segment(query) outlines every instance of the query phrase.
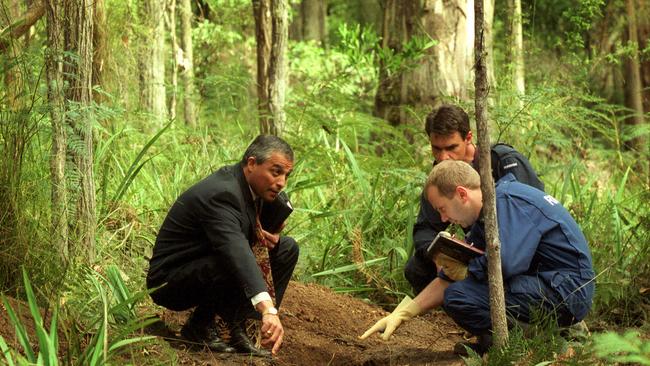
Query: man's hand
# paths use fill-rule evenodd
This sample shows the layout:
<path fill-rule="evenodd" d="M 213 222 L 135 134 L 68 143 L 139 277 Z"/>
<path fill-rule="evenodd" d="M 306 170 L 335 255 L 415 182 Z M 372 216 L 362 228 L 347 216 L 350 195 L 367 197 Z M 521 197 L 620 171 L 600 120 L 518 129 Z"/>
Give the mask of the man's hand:
<path fill-rule="evenodd" d="M 268 232 L 264 230 L 262 230 L 262 232 L 266 240 L 266 245 L 269 250 L 271 250 L 276 246 L 279 241 L 280 235 L 278 234 L 273 234 Z"/>
<path fill-rule="evenodd" d="M 384 340 L 388 340 L 392 334 L 403 322 L 416 316 L 422 312 L 422 310 L 418 304 L 409 297 L 407 295 L 393 312 L 386 317 L 380 320 L 363 334 L 360 339 L 365 339 L 376 332 L 383 331 L 381 338 Z"/>
<path fill-rule="evenodd" d="M 262 346 L 266 348 L 271 348 L 272 355 L 276 355 L 283 341 L 284 330 L 278 315 L 271 314 L 267 314 L 262 316 L 262 325 L 261 329 L 262 333 Z"/>
<path fill-rule="evenodd" d="M 464 280 L 467 276 L 468 270 L 467 265 L 451 257 L 444 254 L 440 254 L 436 256 L 435 261 L 438 268 L 444 270 L 444 274 L 451 279 L 455 281 L 459 281 Z"/>

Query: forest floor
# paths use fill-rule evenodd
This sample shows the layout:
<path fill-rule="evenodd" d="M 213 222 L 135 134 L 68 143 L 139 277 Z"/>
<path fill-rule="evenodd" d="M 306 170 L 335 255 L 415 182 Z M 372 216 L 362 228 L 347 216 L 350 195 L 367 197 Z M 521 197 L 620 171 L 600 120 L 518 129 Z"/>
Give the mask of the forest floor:
<path fill-rule="evenodd" d="M 351 296 L 338 294 L 323 286 L 291 282 L 281 308 L 281 317 L 285 332 L 284 342 L 277 356 L 272 359 L 223 354 L 214 354 L 206 350 L 189 349 L 184 342 L 178 341 L 178 333 L 188 314 L 160 310 L 159 316 L 165 325 L 150 332 L 163 337 L 176 350 L 177 364 L 186 365 L 347 365 L 463 365 L 462 359 L 452 352 L 455 343 L 463 340 L 463 331 L 455 325 L 453 321 L 442 312 L 434 312 L 414 319 L 402 325 L 387 343 L 375 335 L 363 341 L 357 337 L 388 313 L 379 307 L 371 305 Z M 156 350 L 151 348 L 149 357 L 155 357 Z"/>
<path fill-rule="evenodd" d="M 229 354 L 215 354 L 206 349 L 190 347 L 179 339 L 179 331 L 189 312 L 170 312 L 159 307 L 156 315 L 162 320 L 144 330 L 149 334 L 159 336 L 158 341 L 146 344 L 136 352 L 123 354 L 127 364 L 187 365 L 308 365 L 463 365 L 461 358 L 452 352 L 454 344 L 463 340 L 463 332 L 441 310 L 413 319 L 400 327 L 387 343 L 375 335 L 363 341 L 357 337 L 389 312 L 348 295 L 337 294 L 324 286 L 291 282 L 281 308 L 281 317 L 285 332 L 284 342 L 277 356 L 270 358 L 258 358 Z M 37 338 L 27 304 L 13 299 L 8 299 L 30 336 L 33 344 Z M 16 339 L 13 326 L 5 311 L 0 311 L 0 333 L 13 349 L 22 349 Z M 59 349 L 60 353 L 65 353 L 65 349 Z M 43 322 L 49 325 L 49 318 Z"/>

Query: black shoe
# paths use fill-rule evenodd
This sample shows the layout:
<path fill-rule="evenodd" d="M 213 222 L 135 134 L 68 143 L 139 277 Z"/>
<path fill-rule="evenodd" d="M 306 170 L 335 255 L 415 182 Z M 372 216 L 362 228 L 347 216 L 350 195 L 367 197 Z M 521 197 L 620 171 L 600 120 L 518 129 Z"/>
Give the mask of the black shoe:
<path fill-rule="evenodd" d="M 213 322 L 208 325 L 198 325 L 193 322 L 191 316 L 190 318 L 181 329 L 181 336 L 186 340 L 195 344 L 207 346 L 211 351 L 219 353 L 233 353 L 237 351 L 221 339 L 217 330 Z"/>
<path fill-rule="evenodd" d="M 478 343 L 466 342 L 460 342 L 456 343 L 453 350 L 455 354 L 462 356 L 469 356 L 469 352 L 468 349 L 470 349 L 474 352 L 480 356 L 482 356 L 487 353 L 489 349 L 492 345 L 492 338 L 490 334 L 476 336 L 478 339 Z"/>
<path fill-rule="evenodd" d="M 270 357 L 271 355 L 270 351 L 263 349 L 255 347 L 254 343 L 251 340 L 247 335 L 244 329 L 239 325 L 235 325 L 230 327 L 230 344 L 238 353 L 242 353 L 249 354 L 253 356 L 264 357 Z"/>

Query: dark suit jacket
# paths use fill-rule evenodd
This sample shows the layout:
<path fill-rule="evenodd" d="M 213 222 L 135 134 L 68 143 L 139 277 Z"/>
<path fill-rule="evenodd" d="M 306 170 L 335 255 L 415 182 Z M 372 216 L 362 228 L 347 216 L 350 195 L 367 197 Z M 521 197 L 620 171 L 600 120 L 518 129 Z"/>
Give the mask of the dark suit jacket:
<path fill-rule="evenodd" d="M 200 257 L 211 255 L 217 256 L 224 265 L 223 272 L 233 276 L 236 282 L 232 285 L 241 287 L 248 298 L 267 290 L 263 276 L 251 248 L 255 238 L 255 207 L 249 186 L 245 179 L 242 167 L 238 164 L 223 167 L 187 190 L 178 198 L 168 213 L 158 234 L 151 259 L 148 277 L 151 283 L 163 284 L 168 275 L 173 276 L 174 270 Z"/>

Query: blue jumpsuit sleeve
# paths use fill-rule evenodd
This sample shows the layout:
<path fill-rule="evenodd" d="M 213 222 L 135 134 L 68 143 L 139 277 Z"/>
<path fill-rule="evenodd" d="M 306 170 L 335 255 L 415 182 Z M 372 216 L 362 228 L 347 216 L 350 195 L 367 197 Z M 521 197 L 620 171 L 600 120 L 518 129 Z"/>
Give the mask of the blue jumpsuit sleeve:
<path fill-rule="evenodd" d="M 528 271 L 540 241 L 542 234 L 535 223 L 540 221 L 533 216 L 541 214 L 537 208 L 520 199 L 502 196 L 497 198 L 497 218 L 499 226 L 499 237 L 501 244 L 501 262 L 504 281 L 515 275 L 523 274 Z M 467 271 L 480 280 L 485 280 L 487 276 L 487 259 L 485 255 L 471 260 Z"/>

